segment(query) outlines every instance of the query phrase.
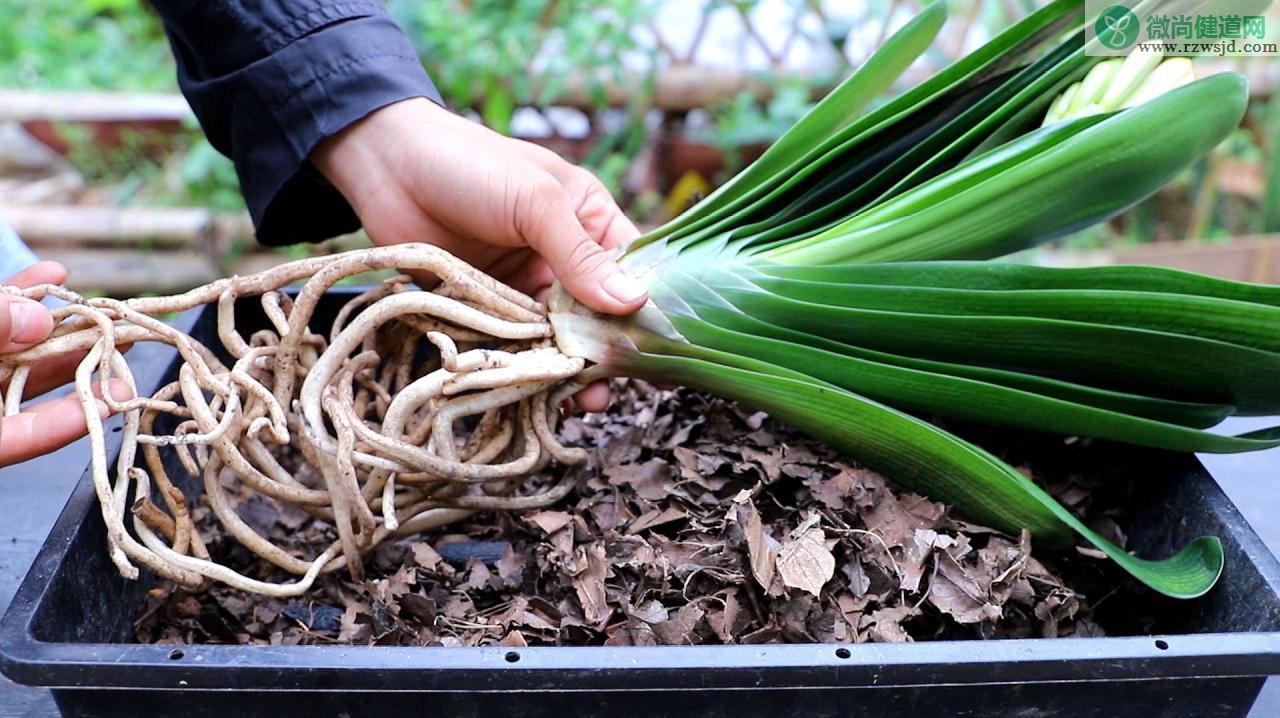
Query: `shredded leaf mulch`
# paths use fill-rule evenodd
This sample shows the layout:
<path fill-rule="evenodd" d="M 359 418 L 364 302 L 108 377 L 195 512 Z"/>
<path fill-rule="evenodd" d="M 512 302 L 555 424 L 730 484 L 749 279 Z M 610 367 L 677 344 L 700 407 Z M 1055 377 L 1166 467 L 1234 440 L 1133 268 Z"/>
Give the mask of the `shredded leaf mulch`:
<path fill-rule="evenodd" d="M 1008 536 L 954 517 L 944 505 L 889 486 L 880 475 L 759 413 L 690 390 L 660 391 L 640 382 L 628 382 L 608 413 L 568 419 L 562 433 L 568 443 L 596 448 L 574 492 L 555 508 L 523 514 L 484 513 L 431 534 L 379 548 L 369 562 L 369 578 L 357 585 L 344 574 L 323 577 L 306 596 L 290 599 L 261 598 L 220 586 L 196 595 L 163 584 L 148 591 L 135 625 L 138 641 L 166 643 L 317 644 L 467 646 L 740 644 L 1092 636 L 1143 631 L 1139 615 L 1108 625 L 1096 609 L 1127 582 L 1115 568 L 1087 550 L 1034 556 L 1029 536 Z M 1125 542 L 1115 520 L 1123 502 L 1061 466 L 1055 455 L 1051 466 L 1017 465 L 1115 541 Z M 240 503 L 239 513 L 250 525 L 304 557 L 333 540 L 332 532 L 300 511 L 258 499 Z M 215 556 L 264 579 L 286 580 L 233 543 L 209 532 L 204 506 L 195 515 Z"/>

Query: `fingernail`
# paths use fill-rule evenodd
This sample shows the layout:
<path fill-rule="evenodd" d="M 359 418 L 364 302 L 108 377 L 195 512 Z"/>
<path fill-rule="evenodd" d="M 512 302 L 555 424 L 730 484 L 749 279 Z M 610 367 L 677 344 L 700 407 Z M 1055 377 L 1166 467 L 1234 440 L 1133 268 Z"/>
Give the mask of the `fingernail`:
<path fill-rule="evenodd" d="M 605 291 L 617 301 L 627 304 L 633 303 L 647 295 L 647 290 L 638 280 L 622 271 L 618 271 L 606 278 L 602 284 Z"/>
<path fill-rule="evenodd" d="M 9 340 L 14 343 L 25 344 L 33 344 L 46 338 L 52 332 L 52 319 L 47 310 L 37 302 L 21 298 L 14 298 L 9 303 L 11 324 Z"/>

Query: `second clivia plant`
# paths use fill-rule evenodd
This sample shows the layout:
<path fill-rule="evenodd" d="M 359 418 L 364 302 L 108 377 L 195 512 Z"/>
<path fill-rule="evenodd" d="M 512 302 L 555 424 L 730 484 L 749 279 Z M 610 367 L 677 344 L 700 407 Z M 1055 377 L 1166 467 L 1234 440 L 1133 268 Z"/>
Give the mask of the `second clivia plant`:
<path fill-rule="evenodd" d="M 965 518 L 1013 533 L 1026 529 L 1045 547 L 1067 547 L 1078 534 L 1153 589 L 1178 598 L 1204 594 L 1221 573 L 1223 554 L 1217 538 L 1201 537 L 1172 557 L 1152 560 L 1132 556 L 1094 532 L 1014 467 L 921 417 L 938 416 L 1186 451 L 1246 451 L 1280 444 L 1274 431 L 1226 437 L 1204 431 L 1232 414 L 1280 414 L 1280 290 L 1142 266 L 1060 270 L 986 261 L 1103 220 L 1149 195 L 1228 136 L 1244 114 L 1248 93 L 1242 77 L 1228 73 L 1193 81 L 1182 59 L 1140 58 L 1106 62 L 1086 54 L 1081 0 L 1057 0 L 924 82 L 880 104 L 874 103 L 934 39 L 946 17 L 939 2 L 911 21 L 754 163 L 691 210 L 622 249 L 621 263 L 648 286 L 652 302 L 631 318 L 595 316 L 557 287 L 545 308 L 428 247 L 403 246 L 297 263 L 174 298 L 79 301 L 51 341 L 94 349 L 78 379 L 84 401 L 91 402 L 90 372 L 125 372 L 114 342 L 155 340 L 178 344 L 189 367 L 167 394 L 119 406 L 129 414 L 127 440 L 142 446 L 150 472 L 134 466 L 129 444 L 111 484 L 100 436 L 95 443 L 95 475 L 117 562 L 127 574 L 134 559 L 187 586 L 212 580 L 279 595 L 303 592 L 319 572 L 359 569 L 360 555 L 378 542 L 452 521 L 471 510 L 528 508 L 563 497 L 569 483 L 529 496 L 518 480 L 551 460 L 579 463 L 585 455 L 557 444 L 555 406 L 583 381 L 610 374 L 683 384 L 745 402 L 821 438 L 908 488 L 950 504 Z M 223 511 L 230 530 L 257 555 L 301 579 L 285 585 L 242 576 L 201 555 L 180 497 L 161 492 L 167 512 L 150 503 L 153 483 L 165 484 L 157 448 L 173 446 L 192 473 L 232 471 L 246 485 L 334 524 L 339 539 L 310 560 L 284 555 Z M 447 287 L 419 300 L 398 281 L 363 296 L 327 338 L 311 333 L 306 322 L 324 290 L 345 275 L 377 266 L 436 271 Z M 147 322 L 145 315 L 220 301 L 224 343 L 240 359 L 234 367 Z M 260 293 L 274 328 L 246 341 L 234 332 L 233 301 Z M 289 473 L 271 454 L 293 442 L 307 471 Z M 422 367 L 408 348 L 427 338 L 439 348 L 440 360 Z M 189 418 L 170 436 L 149 433 L 161 412 Z M 0 360 L 11 374 L 39 357 L 39 348 Z M 291 281 L 313 275 L 294 303 L 277 291 Z M 467 414 L 483 416 L 465 440 L 454 432 Z M 129 505 L 141 545 L 124 532 Z M 323 486 L 307 485 L 302 473 L 322 476 Z"/>

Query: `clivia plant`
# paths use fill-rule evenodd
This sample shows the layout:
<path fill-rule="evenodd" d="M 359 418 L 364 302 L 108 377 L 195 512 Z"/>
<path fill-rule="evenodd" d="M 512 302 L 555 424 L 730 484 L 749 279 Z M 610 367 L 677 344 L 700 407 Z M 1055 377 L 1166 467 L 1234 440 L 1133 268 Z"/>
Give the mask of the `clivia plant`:
<path fill-rule="evenodd" d="M 594 316 L 557 287 L 545 308 L 430 245 L 404 245 L 294 262 L 252 277 L 227 278 L 177 297 L 88 300 L 52 286 L 24 290 L 25 297 L 59 294 L 70 302 L 45 344 L 0 358 L 14 411 L 31 362 L 77 349 L 90 351 L 77 374 L 77 391 L 92 408 L 94 373 L 133 380 L 118 346 L 143 341 L 172 343 L 182 357 L 177 380 L 152 396 L 112 404 L 125 414 L 122 449 L 112 478 L 101 424 L 89 409 L 95 481 L 115 563 L 128 576 L 141 564 L 184 587 L 218 581 L 271 596 L 304 593 L 319 573 L 346 569 L 360 577 L 361 555 L 382 541 L 436 527 L 482 509 L 533 509 L 565 496 L 576 474 L 532 493 L 523 480 L 553 460 L 576 466 L 586 455 L 555 437 L 559 403 L 587 381 L 603 376 L 630 376 L 689 386 L 745 402 L 824 440 L 912 490 L 951 504 L 962 517 L 1013 533 L 1027 529 L 1043 547 L 1064 547 L 1078 534 L 1152 589 L 1174 597 L 1200 596 L 1216 582 L 1224 557 L 1217 538 L 1200 537 L 1170 558 L 1132 557 L 1090 529 L 1035 483 L 987 451 L 930 423 L 937 416 L 1185 451 L 1244 452 L 1280 444 L 1280 431 L 1224 436 L 1204 431 L 1230 415 L 1280 412 L 1280 290 L 1151 267 L 1055 269 L 987 261 L 1100 221 L 1145 198 L 1228 135 L 1244 114 L 1248 90 L 1238 74 L 1191 80 L 1181 60 L 1102 60 L 1086 53 L 1081 0 L 1057 0 L 926 81 L 878 105 L 875 101 L 931 42 L 946 18 L 943 3 L 926 8 L 747 169 L 683 215 L 622 249 L 621 262 L 648 285 L 652 301 L 632 318 Z M 245 488 L 333 524 L 338 539 L 304 560 L 273 545 L 236 515 L 222 480 L 228 472 Z M 204 482 L 206 502 L 235 541 L 298 580 L 271 584 L 212 561 L 162 460 L 169 450 Z M 443 281 L 434 292 L 413 291 L 398 277 L 352 300 L 325 337 L 307 326 L 325 291 L 345 276 L 382 267 L 429 271 Z M 152 317 L 216 301 L 226 365 L 213 351 Z M 236 326 L 235 302 L 258 295 L 270 326 L 244 337 Z M 426 339 L 439 350 L 424 362 L 416 348 Z M 310 277 L 294 299 L 279 290 Z"/>

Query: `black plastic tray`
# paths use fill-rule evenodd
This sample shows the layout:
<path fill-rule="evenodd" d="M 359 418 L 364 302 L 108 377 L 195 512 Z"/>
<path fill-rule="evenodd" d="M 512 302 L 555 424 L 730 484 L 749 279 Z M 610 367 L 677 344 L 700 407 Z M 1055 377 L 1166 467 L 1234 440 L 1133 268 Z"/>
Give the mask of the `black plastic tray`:
<path fill-rule="evenodd" d="M 1154 597 L 1165 634 L 1155 636 L 1079 639 L 978 641 L 901 644 L 589 648 L 444 648 L 167 646 L 134 644 L 132 623 L 150 580 L 126 581 L 117 574 L 105 551 L 105 535 L 88 475 L 82 478 L 0 624 L 0 670 L 18 683 L 50 687 L 65 716 L 369 716 L 410 715 L 577 716 L 835 716 L 1197 716 L 1245 716 L 1268 674 L 1280 673 L 1280 566 L 1199 464 L 1189 456 L 1144 452 L 1131 455 L 1141 502 L 1125 526 L 1134 549 L 1145 555 L 1164 555 L 1193 537 L 1211 533 L 1223 538 L 1227 569 L 1219 586 L 1202 600 L 1177 602 Z M 156 387 L 173 372 L 173 352 L 140 347 L 141 355 L 131 358 L 143 390 Z M 180 316 L 178 325 L 210 340 L 214 329 L 211 310 Z M 323 311 L 332 312 L 353 290 L 331 294 Z M 240 309 L 247 323 L 254 320 L 247 304 Z"/>

